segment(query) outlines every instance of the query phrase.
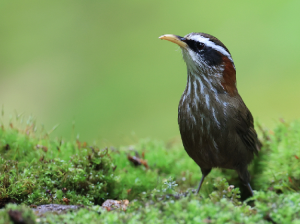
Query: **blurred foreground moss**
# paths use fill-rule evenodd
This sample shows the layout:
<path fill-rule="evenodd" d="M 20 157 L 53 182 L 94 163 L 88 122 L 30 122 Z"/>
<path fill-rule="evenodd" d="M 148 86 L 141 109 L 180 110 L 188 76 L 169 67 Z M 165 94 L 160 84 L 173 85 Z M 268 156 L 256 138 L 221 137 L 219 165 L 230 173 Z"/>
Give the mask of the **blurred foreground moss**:
<path fill-rule="evenodd" d="M 200 170 L 187 155 L 180 144 L 171 144 L 167 146 L 161 142 L 149 140 L 142 140 L 134 146 L 105 149 L 76 140 L 72 142 L 66 142 L 60 139 L 50 140 L 48 134 L 37 131 L 34 122 L 29 121 L 24 128 L 16 127 L 12 124 L 7 127 L 0 127 L 0 206 L 4 208 L 0 212 L 0 223 L 10 223 L 11 214 L 24 214 L 25 223 L 141 223 L 269 223 L 300 223 L 299 211 L 300 197 L 299 193 L 300 181 L 300 122 L 296 121 L 289 124 L 282 121 L 274 131 L 265 130 L 261 129 L 263 148 L 250 167 L 253 187 L 256 191 L 251 203 L 254 207 L 247 206 L 247 202 L 241 202 L 239 189 L 229 186 L 228 182 L 237 186 L 238 182 L 237 174 L 233 171 L 214 169 L 207 178 L 199 195 L 195 196 L 190 190 L 196 187 L 201 176 Z M 87 206 L 80 210 L 58 215 L 48 214 L 38 218 L 27 206 L 50 204 L 78 204 Z M 119 209 L 109 212 L 99 206 L 107 199 L 129 199 L 130 203 L 126 212 Z M 137 158 L 141 163 L 135 162 L 127 158 Z M 23 204 L 18 206 L 8 203 Z"/>

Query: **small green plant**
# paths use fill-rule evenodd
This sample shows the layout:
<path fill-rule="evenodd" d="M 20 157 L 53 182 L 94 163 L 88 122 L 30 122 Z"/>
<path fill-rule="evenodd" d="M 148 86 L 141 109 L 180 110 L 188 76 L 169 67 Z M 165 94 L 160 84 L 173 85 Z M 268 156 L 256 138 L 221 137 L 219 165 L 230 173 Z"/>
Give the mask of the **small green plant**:
<path fill-rule="evenodd" d="M 229 199 L 233 204 L 237 206 L 242 204 L 240 200 L 240 193 L 239 188 L 234 188 L 234 186 L 232 184 L 230 187 L 228 183 L 225 178 L 220 181 L 215 183 L 214 185 L 217 190 L 211 193 L 210 196 L 211 201 L 215 203 L 219 201 L 224 198 Z"/>
<path fill-rule="evenodd" d="M 171 177 L 169 177 L 164 183 L 164 187 L 163 192 L 165 192 L 169 190 L 174 190 L 176 186 L 178 186 L 178 184 L 176 184 L 176 180 L 175 182 L 174 179 Z"/>

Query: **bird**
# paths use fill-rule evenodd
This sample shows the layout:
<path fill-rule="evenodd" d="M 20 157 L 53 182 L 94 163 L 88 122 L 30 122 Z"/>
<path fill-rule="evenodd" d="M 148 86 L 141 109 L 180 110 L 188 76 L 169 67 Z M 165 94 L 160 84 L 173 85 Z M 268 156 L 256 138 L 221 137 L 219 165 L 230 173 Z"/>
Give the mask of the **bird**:
<path fill-rule="evenodd" d="M 183 37 L 171 34 L 162 35 L 158 38 L 175 43 L 181 48 L 183 57 L 187 67 L 187 82 L 186 87 L 181 97 L 178 108 L 178 123 L 181 137 L 184 148 L 188 154 L 200 168 L 202 175 L 199 185 L 196 192 L 198 194 L 206 176 L 211 172 L 212 168 L 220 168 L 231 169 L 236 171 L 241 181 L 247 188 L 253 197 L 253 191 L 250 184 L 251 177 L 248 171 L 248 166 L 260 150 L 261 144 L 257 136 L 254 126 L 253 116 L 245 104 L 238 91 L 236 83 L 236 70 L 234 62 L 230 53 L 226 46 L 218 39 L 210 34 L 193 32 Z"/>

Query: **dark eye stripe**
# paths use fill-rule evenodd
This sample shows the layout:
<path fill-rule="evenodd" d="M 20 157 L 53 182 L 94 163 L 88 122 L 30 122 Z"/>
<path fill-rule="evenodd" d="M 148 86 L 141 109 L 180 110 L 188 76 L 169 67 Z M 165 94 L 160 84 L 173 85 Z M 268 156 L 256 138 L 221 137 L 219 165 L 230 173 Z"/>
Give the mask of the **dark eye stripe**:
<path fill-rule="evenodd" d="M 196 52 L 198 52 L 204 48 L 205 46 L 204 44 L 194 40 L 186 40 L 184 41 L 188 44 L 189 48 Z"/>
<path fill-rule="evenodd" d="M 207 46 L 203 43 L 198 41 L 192 40 L 185 40 L 189 47 L 191 49 L 195 52 L 199 54 L 197 57 L 201 57 L 207 64 L 211 66 L 220 65 L 222 62 L 222 54 L 220 54 L 220 52 L 213 48 L 209 46 Z"/>

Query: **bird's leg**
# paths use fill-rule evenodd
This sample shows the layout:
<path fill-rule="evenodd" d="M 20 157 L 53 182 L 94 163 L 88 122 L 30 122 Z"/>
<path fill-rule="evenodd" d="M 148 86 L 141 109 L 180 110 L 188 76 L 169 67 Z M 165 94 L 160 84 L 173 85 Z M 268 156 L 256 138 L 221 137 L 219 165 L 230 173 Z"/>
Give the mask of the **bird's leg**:
<path fill-rule="evenodd" d="M 199 186 L 198 186 L 196 194 L 198 194 L 200 190 L 204 180 L 205 176 L 203 174 L 202 177 L 200 181 Z"/>
<path fill-rule="evenodd" d="M 250 184 L 250 175 L 247 169 L 245 167 L 242 171 L 242 172 L 238 170 L 237 170 L 239 177 L 242 182 L 247 188 L 249 191 L 252 197 L 254 194 L 253 195 L 253 191 Z"/>
<path fill-rule="evenodd" d="M 249 182 L 246 184 L 246 185 L 248 189 L 250 192 L 251 196 L 254 196 L 253 191 Z"/>
<path fill-rule="evenodd" d="M 206 176 L 211 172 L 211 168 L 209 169 L 202 169 L 201 167 L 202 177 L 200 181 L 199 186 L 198 186 L 196 194 L 198 194 L 200 190 Z"/>

